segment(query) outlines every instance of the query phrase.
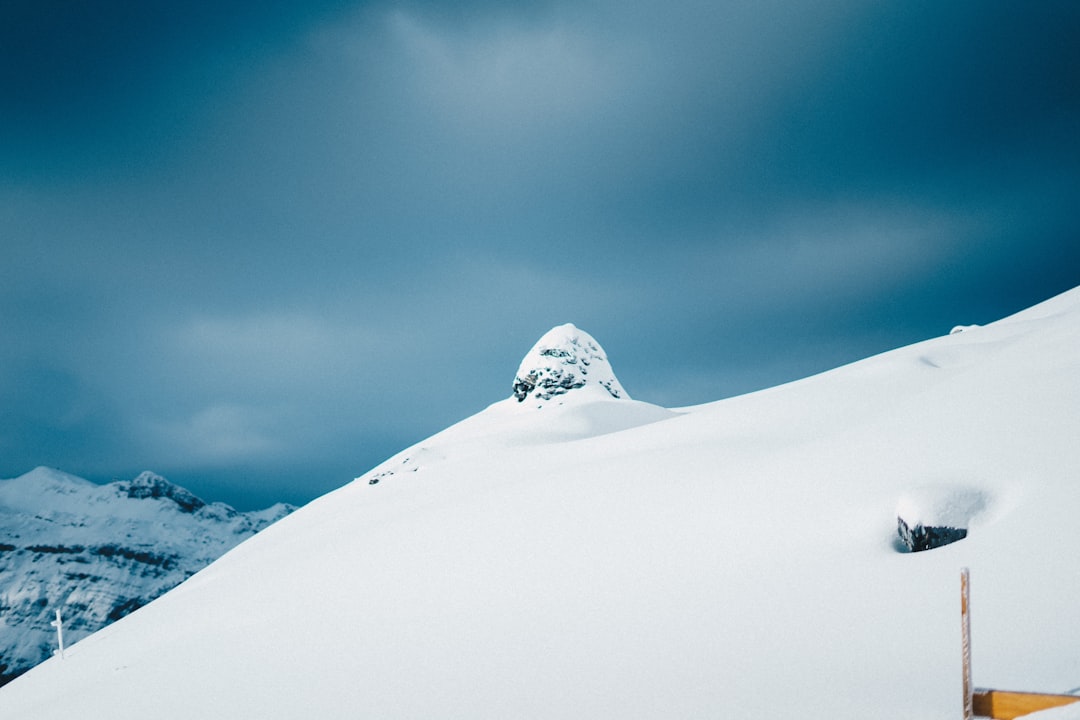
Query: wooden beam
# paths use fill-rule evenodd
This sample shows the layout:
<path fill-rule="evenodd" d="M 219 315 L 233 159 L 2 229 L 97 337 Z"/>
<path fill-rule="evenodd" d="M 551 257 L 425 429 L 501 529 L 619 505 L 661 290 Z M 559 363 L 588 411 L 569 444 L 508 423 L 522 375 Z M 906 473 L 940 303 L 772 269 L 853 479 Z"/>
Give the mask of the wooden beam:
<path fill-rule="evenodd" d="M 1080 702 L 1080 696 L 1005 691 L 997 690 L 980 690 L 973 693 L 973 708 L 976 716 L 993 718 L 997 720 L 1011 720 L 1038 711 Z"/>

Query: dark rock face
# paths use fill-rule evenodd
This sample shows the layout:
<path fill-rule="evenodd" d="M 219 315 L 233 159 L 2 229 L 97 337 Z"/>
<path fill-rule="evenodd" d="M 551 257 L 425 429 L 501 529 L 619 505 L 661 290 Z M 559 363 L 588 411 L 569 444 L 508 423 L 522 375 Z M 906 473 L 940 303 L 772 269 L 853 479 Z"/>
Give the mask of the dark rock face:
<path fill-rule="evenodd" d="M 524 378 L 515 378 L 513 389 L 514 397 L 520 402 L 522 402 L 536 389 L 536 397 L 546 400 L 571 390 L 583 387 L 585 383 L 584 377 L 579 376 L 572 372 L 568 372 L 558 368 L 551 368 L 539 372 L 535 371 L 526 374 Z M 614 392 L 613 397 L 619 397 Z"/>
<path fill-rule="evenodd" d="M 967 528 L 960 528 L 944 526 L 932 526 L 926 527 L 921 524 L 916 524 L 911 528 L 904 519 L 898 517 L 898 534 L 901 541 L 910 552 L 918 552 L 932 549 L 953 543 L 966 537 L 968 533 Z"/>
<path fill-rule="evenodd" d="M 524 401 L 531 391 L 535 389 L 538 378 L 536 372 L 530 372 L 524 377 L 516 377 L 513 386 L 513 396 L 520 402 Z"/>

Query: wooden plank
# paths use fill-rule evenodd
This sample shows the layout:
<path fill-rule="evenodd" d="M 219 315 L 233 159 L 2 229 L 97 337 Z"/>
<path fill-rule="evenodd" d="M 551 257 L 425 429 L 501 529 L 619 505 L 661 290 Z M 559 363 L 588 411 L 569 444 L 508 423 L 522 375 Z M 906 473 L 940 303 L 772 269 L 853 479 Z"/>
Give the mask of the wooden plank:
<path fill-rule="evenodd" d="M 1009 720 L 1038 711 L 1080 702 L 1080 696 L 1018 692 L 995 690 L 986 690 L 973 693 L 973 708 L 976 716 L 993 718 L 997 720 Z"/>
<path fill-rule="evenodd" d="M 965 567 L 961 569 L 961 608 L 962 630 L 963 714 L 964 720 L 973 720 L 975 713 L 973 702 L 973 694 L 974 690 L 972 680 L 971 653 L 970 599 L 970 580 L 969 569 Z"/>

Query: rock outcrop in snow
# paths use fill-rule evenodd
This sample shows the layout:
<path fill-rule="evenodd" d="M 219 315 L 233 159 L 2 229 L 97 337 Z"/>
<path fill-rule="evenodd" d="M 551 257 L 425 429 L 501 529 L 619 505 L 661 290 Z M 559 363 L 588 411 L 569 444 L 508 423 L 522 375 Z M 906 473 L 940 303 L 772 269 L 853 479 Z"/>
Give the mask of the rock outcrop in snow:
<path fill-rule="evenodd" d="M 911 552 L 919 552 L 947 545 L 967 537 L 968 529 L 943 525 L 939 526 L 925 526 L 918 522 L 910 527 L 903 517 L 898 517 L 897 528 L 899 537 L 905 548 Z"/>
<path fill-rule="evenodd" d="M 526 355 L 517 371 L 513 385 L 513 395 L 519 402 L 534 401 L 538 407 L 555 398 L 561 403 L 569 393 L 596 398 L 625 399 L 630 398 L 615 376 L 604 351 L 592 336 L 569 323 L 554 328 L 544 334 Z"/>
<path fill-rule="evenodd" d="M 130 613 L 169 590 L 248 537 L 291 512 L 293 508 L 282 503 L 262 511 L 243 513 L 221 503 L 208 503 L 155 473 L 144 472 L 132 480 L 100 485 L 54 469 L 40 467 L 18 478 L 0 481 L 0 686 L 49 657 L 56 645 L 56 630 L 50 625 L 58 609 L 63 613 L 65 644 L 72 643 Z"/>
<path fill-rule="evenodd" d="M 899 538 L 908 551 L 917 552 L 928 550 L 947 545 L 967 537 L 969 525 L 974 518 L 986 510 L 990 500 L 985 492 L 973 487 L 946 485 L 929 485 L 909 491 L 901 498 L 897 508 L 897 530 Z"/>

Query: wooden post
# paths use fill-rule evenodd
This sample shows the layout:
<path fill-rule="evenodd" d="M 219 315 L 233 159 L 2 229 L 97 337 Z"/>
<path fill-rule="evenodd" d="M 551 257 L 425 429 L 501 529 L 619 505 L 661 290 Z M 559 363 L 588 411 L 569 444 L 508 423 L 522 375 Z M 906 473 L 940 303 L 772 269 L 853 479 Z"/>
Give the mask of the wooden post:
<path fill-rule="evenodd" d="M 969 569 L 965 567 L 961 569 L 961 603 L 962 637 L 963 699 L 964 720 L 973 720 L 974 716 L 973 687 L 972 680 L 971 657 L 970 601 L 970 576 Z"/>

